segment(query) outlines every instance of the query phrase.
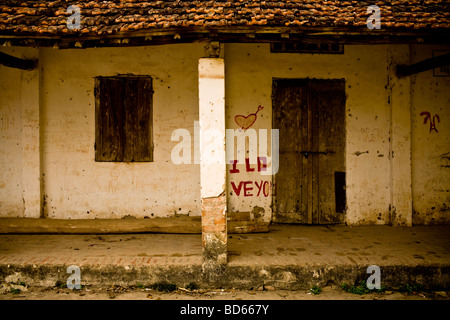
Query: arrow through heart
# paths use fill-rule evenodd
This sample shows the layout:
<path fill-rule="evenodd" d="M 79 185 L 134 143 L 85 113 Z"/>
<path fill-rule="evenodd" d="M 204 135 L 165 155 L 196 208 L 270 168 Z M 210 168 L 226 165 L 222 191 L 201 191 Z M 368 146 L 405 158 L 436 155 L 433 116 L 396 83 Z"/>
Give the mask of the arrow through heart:
<path fill-rule="evenodd" d="M 235 119 L 236 124 L 240 127 L 245 130 L 251 127 L 255 122 L 257 118 L 257 113 L 265 107 L 261 106 L 258 106 L 258 110 L 254 113 L 250 114 L 246 116 L 240 115 L 236 115 L 234 119 Z"/>

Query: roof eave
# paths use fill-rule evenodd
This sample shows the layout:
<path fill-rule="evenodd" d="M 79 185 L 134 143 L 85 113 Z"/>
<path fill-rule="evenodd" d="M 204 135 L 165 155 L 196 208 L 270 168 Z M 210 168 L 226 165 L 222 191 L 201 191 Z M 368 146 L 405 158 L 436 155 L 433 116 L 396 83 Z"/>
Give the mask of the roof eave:
<path fill-rule="evenodd" d="M 325 28 L 311 27 L 290 27 L 235 26 L 231 27 L 194 27 L 156 28 L 118 32 L 109 34 L 100 34 L 78 31 L 73 31 L 67 34 L 25 34 L 10 32 L 0 33 L 0 44 L 6 45 L 38 47 L 56 46 L 60 48 L 72 48 L 132 46 L 158 45 L 163 44 L 186 43 L 216 41 L 227 43 L 295 42 L 318 43 L 363 44 L 409 44 L 413 43 L 434 44 L 448 44 L 450 40 L 450 28 L 434 29 L 386 29 L 371 30 L 367 28 L 356 28 L 329 27 Z"/>

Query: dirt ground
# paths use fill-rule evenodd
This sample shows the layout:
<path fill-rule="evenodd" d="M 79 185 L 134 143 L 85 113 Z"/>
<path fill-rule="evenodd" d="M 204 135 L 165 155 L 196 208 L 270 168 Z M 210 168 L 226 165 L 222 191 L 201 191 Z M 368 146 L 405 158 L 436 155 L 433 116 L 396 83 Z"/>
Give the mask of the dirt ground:
<path fill-rule="evenodd" d="M 370 293 L 361 295 L 347 292 L 338 287 L 324 287 L 320 293 L 315 294 L 307 290 L 297 291 L 275 290 L 259 290 L 251 291 L 229 290 L 191 290 L 179 288 L 171 292 L 161 292 L 153 289 L 142 287 L 124 287 L 116 286 L 101 288 L 94 288 L 84 287 L 80 290 L 54 287 L 50 288 L 16 286 L 12 287 L 3 285 L 0 296 L 0 300 L 118 300 L 450 300 L 450 291 L 416 292 L 400 292 L 388 291 L 377 293 Z"/>

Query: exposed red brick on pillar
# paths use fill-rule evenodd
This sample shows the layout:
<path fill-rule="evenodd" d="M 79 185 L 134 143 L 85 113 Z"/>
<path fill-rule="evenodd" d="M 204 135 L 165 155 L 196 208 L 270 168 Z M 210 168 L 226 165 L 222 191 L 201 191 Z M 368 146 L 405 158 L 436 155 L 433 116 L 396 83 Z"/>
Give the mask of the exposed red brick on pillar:
<path fill-rule="evenodd" d="M 217 197 L 203 198 L 202 201 L 202 232 L 203 254 L 206 263 L 219 264 L 223 264 L 227 263 L 227 232 L 226 209 L 226 204 L 227 200 L 224 194 Z"/>

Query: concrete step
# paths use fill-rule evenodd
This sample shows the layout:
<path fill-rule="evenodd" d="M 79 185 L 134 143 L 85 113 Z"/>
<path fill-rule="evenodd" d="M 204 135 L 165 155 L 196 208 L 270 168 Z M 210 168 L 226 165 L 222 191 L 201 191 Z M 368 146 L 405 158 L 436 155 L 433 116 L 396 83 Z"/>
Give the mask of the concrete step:
<path fill-rule="evenodd" d="M 228 235 L 228 264 L 222 268 L 206 269 L 202 266 L 202 252 L 201 235 L 185 234 L 59 235 L 0 235 L 0 281 L 8 283 L 25 283 L 31 286 L 52 286 L 66 283 L 71 274 L 67 274 L 67 268 L 72 265 L 79 266 L 81 282 L 83 286 L 108 286 L 115 285 L 130 286 L 139 284 L 146 285 L 162 282 L 172 283 L 182 287 L 195 282 L 200 288 L 255 289 L 263 285 L 281 289 L 296 290 L 328 285 L 357 284 L 369 278 L 368 267 L 373 264 L 380 268 L 380 284 L 393 289 L 406 285 L 420 284 L 424 289 L 437 290 L 448 290 L 450 286 L 450 226 L 404 228 L 380 226 L 361 227 L 329 226 L 272 226 L 269 233 Z"/>

